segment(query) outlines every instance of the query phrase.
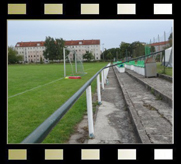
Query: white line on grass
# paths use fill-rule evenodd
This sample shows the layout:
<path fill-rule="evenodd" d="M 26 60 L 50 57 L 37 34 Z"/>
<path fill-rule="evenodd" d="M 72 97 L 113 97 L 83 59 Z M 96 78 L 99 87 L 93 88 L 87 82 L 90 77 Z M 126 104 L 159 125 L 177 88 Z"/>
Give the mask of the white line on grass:
<path fill-rule="evenodd" d="M 10 98 L 11 98 L 25 93 L 31 91 L 40 87 L 48 85 L 55 82 L 64 78 L 64 77 L 50 82 L 43 85 L 40 85 L 36 87 L 32 88 L 28 90 L 26 90 L 23 92 L 18 93 L 14 95 L 7 97 Z M 85 71 L 92 69 L 92 68 L 88 69 Z"/>
<path fill-rule="evenodd" d="M 48 85 L 55 82 L 64 78 L 65 77 L 58 79 L 45 84 L 41 85 L 38 86 L 28 90 L 26 90 L 23 92 L 21 92 L 17 94 L 10 96 L 7 98 L 11 98 L 25 93 L 33 90 L 40 87 Z"/>

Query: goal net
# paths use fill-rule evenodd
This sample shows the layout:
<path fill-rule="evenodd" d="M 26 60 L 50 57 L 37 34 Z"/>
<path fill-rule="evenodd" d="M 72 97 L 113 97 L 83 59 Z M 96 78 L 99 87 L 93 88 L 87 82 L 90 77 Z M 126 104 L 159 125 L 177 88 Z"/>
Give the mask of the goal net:
<path fill-rule="evenodd" d="M 64 68 L 66 71 L 65 70 L 65 75 L 63 76 L 82 76 L 86 74 L 84 71 L 83 61 L 82 60 L 82 56 L 78 54 L 74 51 L 69 51 L 65 56 L 65 64 Z"/>

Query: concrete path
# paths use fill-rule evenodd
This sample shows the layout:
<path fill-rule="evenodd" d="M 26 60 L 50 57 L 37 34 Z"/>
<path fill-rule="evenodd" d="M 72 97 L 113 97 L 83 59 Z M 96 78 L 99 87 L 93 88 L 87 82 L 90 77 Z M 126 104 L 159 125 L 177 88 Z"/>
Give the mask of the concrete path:
<path fill-rule="evenodd" d="M 88 144 L 119 144 L 138 143 L 140 142 L 138 137 L 128 110 L 125 103 L 124 98 L 122 94 L 121 89 L 114 73 L 112 68 L 111 67 L 108 76 L 109 83 L 106 85 L 104 91 L 102 91 L 102 105 L 99 106 L 95 123 L 94 129 L 95 133 L 95 137 L 94 139 L 90 139 L 88 140 Z"/>

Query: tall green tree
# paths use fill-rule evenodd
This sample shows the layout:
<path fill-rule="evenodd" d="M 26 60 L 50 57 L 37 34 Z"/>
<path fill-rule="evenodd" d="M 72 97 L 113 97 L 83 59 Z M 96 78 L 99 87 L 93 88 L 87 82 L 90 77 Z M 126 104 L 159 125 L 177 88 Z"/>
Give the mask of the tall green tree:
<path fill-rule="evenodd" d="M 123 58 L 127 57 L 126 56 L 126 52 L 129 57 L 131 53 L 131 44 L 130 43 L 122 42 L 121 41 L 120 48 L 120 53 L 121 53 Z"/>
<path fill-rule="evenodd" d="M 110 52 L 108 52 L 107 57 L 107 59 L 111 60 L 113 57 L 112 53 Z"/>
<path fill-rule="evenodd" d="M 153 46 L 152 45 L 150 51 L 153 52 L 155 52 L 155 47 Z"/>
<path fill-rule="evenodd" d="M 18 55 L 18 53 L 13 46 L 9 46 L 11 47 L 8 47 L 8 63 L 11 64 L 18 63 L 18 62 L 23 60 L 23 56 L 22 55 Z"/>
<path fill-rule="evenodd" d="M 63 59 L 63 48 L 65 44 L 65 42 L 62 38 L 58 39 L 55 39 L 49 36 L 47 37 L 46 37 L 44 45 L 45 46 L 45 50 L 44 50 L 43 54 L 46 59 L 52 60 Z"/>
<path fill-rule="evenodd" d="M 134 41 L 136 42 L 132 42 L 130 46 L 130 49 L 131 55 L 134 59 L 136 57 L 145 55 L 145 48 L 143 44 L 144 43 L 142 43 L 138 41 Z"/>
<path fill-rule="evenodd" d="M 91 52 L 87 51 L 86 52 L 83 56 L 83 59 L 87 59 L 87 61 L 89 61 L 93 59 L 94 59 L 94 57 Z"/>
<path fill-rule="evenodd" d="M 168 39 L 169 41 L 170 46 L 172 46 L 172 33 L 171 33 Z"/>
<path fill-rule="evenodd" d="M 118 60 L 120 60 L 122 58 L 122 54 L 121 53 L 120 48 L 110 48 L 112 49 L 108 49 L 104 51 L 101 55 L 101 59 L 103 59 L 103 55 L 104 55 L 104 59 L 107 60 L 109 60 L 110 56 L 109 52 L 110 54 L 111 52 L 111 59 L 114 58 Z"/>
<path fill-rule="evenodd" d="M 57 58 L 55 59 L 60 59 L 58 60 L 63 59 L 63 48 L 65 45 L 65 41 L 61 38 L 59 39 L 55 39 L 56 51 L 56 56 Z M 68 52 L 69 52 L 69 51 L 68 50 Z"/>

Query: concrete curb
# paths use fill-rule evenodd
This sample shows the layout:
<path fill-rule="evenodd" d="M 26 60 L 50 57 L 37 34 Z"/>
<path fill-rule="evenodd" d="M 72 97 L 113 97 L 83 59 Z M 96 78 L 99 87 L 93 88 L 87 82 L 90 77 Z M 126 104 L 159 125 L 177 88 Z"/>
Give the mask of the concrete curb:
<path fill-rule="evenodd" d="M 148 136 L 147 135 L 136 112 L 135 108 L 125 88 L 124 87 L 124 86 L 121 81 L 117 75 L 116 71 L 115 73 L 115 68 L 113 68 L 114 71 L 117 78 L 119 85 L 120 83 L 121 90 L 123 94 L 124 99 L 126 103 L 127 107 L 131 117 L 132 117 L 133 123 L 136 130 L 136 132 L 141 143 L 148 144 L 150 144 L 151 143 Z"/>
<path fill-rule="evenodd" d="M 168 103 L 171 108 L 172 106 L 172 99 L 157 89 L 156 89 L 140 79 L 126 71 L 125 71 L 127 74 L 139 82 L 147 88 L 145 89 L 149 89 L 147 90 L 152 91 L 152 93 L 156 96 L 161 98 L 161 100 L 162 100 L 167 103 Z"/>
<path fill-rule="evenodd" d="M 157 73 L 157 77 L 159 77 L 169 81 L 172 82 L 172 77 L 167 75 Z"/>

